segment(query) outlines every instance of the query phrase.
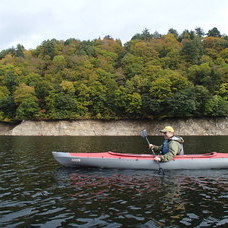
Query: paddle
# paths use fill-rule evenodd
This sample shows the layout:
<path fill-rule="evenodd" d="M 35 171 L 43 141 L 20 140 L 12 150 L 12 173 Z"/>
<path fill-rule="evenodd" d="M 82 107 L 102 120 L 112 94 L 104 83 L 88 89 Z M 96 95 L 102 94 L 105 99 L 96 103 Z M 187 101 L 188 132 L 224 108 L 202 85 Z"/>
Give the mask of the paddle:
<path fill-rule="evenodd" d="M 145 138 L 149 146 L 150 143 L 147 137 L 148 134 L 147 133 L 146 129 L 140 131 L 140 135 L 144 138 Z M 159 162 L 157 161 L 156 161 L 158 165 L 159 169 L 158 170 L 158 174 L 166 175 L 165 174 L 164 170 L 161 168 L 161 167 Z M 153 149 L 151 147 L 151 150 L 154 156 L 156 156 L 156 155 Z"/>

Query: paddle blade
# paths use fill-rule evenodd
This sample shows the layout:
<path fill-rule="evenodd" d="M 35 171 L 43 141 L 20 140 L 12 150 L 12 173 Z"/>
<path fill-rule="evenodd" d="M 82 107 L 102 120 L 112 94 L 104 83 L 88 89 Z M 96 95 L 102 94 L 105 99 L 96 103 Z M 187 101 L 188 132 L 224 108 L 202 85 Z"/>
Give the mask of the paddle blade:
<path fill-rule="evenodd" d="M 145 128 L 144 130 L 142 130 L 141 129 L 140 134 L 143 138 L 147 137 L 147 132 Z"/>

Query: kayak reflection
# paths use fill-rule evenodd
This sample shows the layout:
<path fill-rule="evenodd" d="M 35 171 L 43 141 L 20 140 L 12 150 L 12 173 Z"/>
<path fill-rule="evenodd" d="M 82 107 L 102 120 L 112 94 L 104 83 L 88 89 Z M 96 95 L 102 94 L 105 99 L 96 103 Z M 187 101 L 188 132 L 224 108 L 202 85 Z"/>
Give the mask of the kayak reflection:
<path fill-rule="evenodd" d="M 122 170 L 82 169 L 74 169 L 62 168 L 57 171 L 58 182 L 61 183 L 66 181 L 69 185 L 68 197 L 71 206 L 76 207 L 88 217 L 97 217 L 104 216 L 102 221 L 108 222 L 110 218 L 118 223 L 127 225 L 132 224 L 153 224 L 157 226 L 164 226 L 177 224 L 178 221 L 186 225 L 193 224 L 198 221 L 199 224 L 203 218 L 213 216 L 215 222 L 220 218 L 215 211 L 224 210 L 226 206 L 222 197 L 227 197 L 227 183 L 228 175 L 225 170 L 213 171 L 180 171 L 168 171 L 165 176 L 160 176 L 153 172 L 149 171 Z M 211 206 L 211 199 L 216 200 L 216 206 Z M 193 209 L 198 212 L 193 214 L 189 213 Z M 194 208 L 198 205 L 198 211 Z M 219 206 L 220 209 L 214 208 Z"/>

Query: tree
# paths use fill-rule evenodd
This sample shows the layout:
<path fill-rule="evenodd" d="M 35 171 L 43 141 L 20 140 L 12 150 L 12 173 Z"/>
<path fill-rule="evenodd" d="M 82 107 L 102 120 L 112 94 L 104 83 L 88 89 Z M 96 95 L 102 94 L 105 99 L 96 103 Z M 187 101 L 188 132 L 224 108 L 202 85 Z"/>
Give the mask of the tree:
<path fill-rule="evenodd" d="M 151 85 L 150 92 L 151 96 L 159 102 L 164 102 L 168 97 L 172 95 L 172 81 L 169 79 L 165 77 L 161 77 L 152 82 Z"/>
<path fill-rule="evenodd" d="M 55 57 L 54 56 L 58 55 L 60 50 L 63 49 L 64 43 L 60 43 L 62 42 L 55 40 L 57 39 L 51 39 L 53 40 L 49 40 L 43 41 L 41 45 L 37 47 L 36 51 L 33 53 L 37 56 L 41 58 L 47 58 L 51 60 Z"/>
<path fill-rule="evenodd" d="M 152 38 L 154 39 L 158 39 L 161 38 L 162 35 L 156 31 L 152 34 Z"/>
<path fill-rule="evenodd" d="M 87 106 L 89 110 L 93 117 L 98 117 L 96 118 L 101 119 L 109 116 L 111 112 L 110 107 L 109 107 L 106 105 L 110 102 L 107 99 L 107 87 L 101 84 L 100 82 L 96 81 L 92 81 L 88 83 L 89 91 L 89 96 L 90 104 Z"/>
<path fill-rule="evenodd" d="M 205 51 L 206 49 L 206 53 L 211 50 L 215 52 L 215 57 L 216 59 L 219 55 L 219 51 L 220 52 L 226 48 L 228 48 L 228 40 L 224 39 L 225 38 L 215 37 L 207 37 L 203 40 L 203 44 Z"/>
<path fill-rule="evenodd" d="M 21 101 L 16 111 L 16 118 L 19 120 L 30 120 L 39 118 L 40 114 L 39 112 L 40 110 L 38 103 L 38 99 L 34 96 L 29 96 L 31 97 L 27 97 Z"/>
<path fill-rule="evenodd" d="M 195 29 L 196 35 L 200 37 L 202 37 L 206 34 L 205 33 L 202 28 L 198 27 L 196 28 Z"/>
<path fill-rule="evenodd" d="M 148 91 L 149 89 L 149 81 L 148 77 L 146 77 L 143 75 L 137 75 L 135 76 L 130 79 L 126 81 L 126 88 L 129 93 L 137 92 L 137 93 L 141 94 Z"/>
<path fill-rule="evenodd" d="M 84 104 L 70 94 L 66 93 L 62 91 L 51 91 L 48 97 L 45 98 L 47 109 L 47 115 L 52 119 L 78 119 L 82 118 L 86 115 L 87 109 Z"/>
<path fill-rule="evenodd" d="M 96 56 L 95 54 L 94 43 L 91 41 L 83 41 L 81 42 L 80 42 L 78 47 L 76 51 L 76 54 L 79 55 L 86 55 L 91 57 L 95 57 Z"/>
<path fill-rule="evenodd" d="M 166 109 L 167 114 L 168 112 L 169 117 L 189 117 L 194 116 L 194 114 L 197 109 L 197 104 L 196 97 L 194 92 L 194 88 L 191 87 L 180 91 L 179 91 L 175 94 L 167 99 L 166 104 L 167 104 Z"/>
<path fill-rule="evenodd" d="M 161 39 L 157 40 L 158 49 L 159 53 L 159 57 L 161 57 L 162 58 L 167 56 L 169 52 L 179 52 L 181 48 L 181 46 L 179 42 L 178 42 L 173 34 L 169 33 L 168 34 L 161 37 Z"/>
<path fill-rule="evenodd" d="M 195 85 L 197 86 L 194 86 L 193 90 L 195 98 L 196 109 L 194 113 L 194 116 L 199 117 L 207 115 L 205 109 L 205 105 L 210 98 L 211 100 L 212 95 L 211 94 L 208 90 L 208 89 L 203 86 Z"/>
<path fill-rule="evenodd" d="M 138 93 L 127 94 L 128 103 L 126 108 L 126 112 L 129 118 L 130 116 L 133 117 L 139 117 L 140 113 L 141 115 L 142 100 L 141 95 Z"/>
<path fill-rule="evenodd" d="M 34 87 L 28 86 L 26 84 L 23 84 L 19 85 L 16 89 L 14 93 L 14 97 L 15 103 L 19 104 L 23 102 L 23 100 L 24 100 L 31 97 L 35 97 L 35 91 Z"/>
<path fill-rule="evenodd" d="M 3 50 L 0 53 L 0 59 L 4 58 L 5 57 L 9 54 L 16 57 L 24 57 L 24 53 L 25 49 L 23 45 L 19 44 L 18 44 L 15 49 L 14 47 Z"/>
<path fill-rule="evenodd" d="M 173 34 L 175 37 L 176 39 L 178 37 L 178 33 L 177 30 L 176 30 L 172 28 L 168 30 L 168 33 Z"/>
<path fill-rule="evenodd" d="M 24 53 L 25 49 L 23 45 L 19 44 L 18 44 L 15 51 L 15 56 L 18 57 L 24 57 L 25 56 Z"/>
<path fill-rule="evenodd" d="M 179 35 L 178 40 L 180 42 L 182 42 L 184 40 L 190 40 L 190 34 L 189 30 L 185 30 L 182 32 L 183 33 Z"/>
<path fill-rule="evenodd" d="M 151 95 L 155 100 L 156 98 L 158 102 L 163 102 L 169 97 L 173 96 L 174 93 L 183 89 L 187 88 L 192 84 L 188 81 L 189 80 L 177 72 L 176 71 L 166 70 L 165 70 L 161 72 L 163 75 L 159 77 L 154 81 L 151 83 L 151 87 L 149 91 Z"/>
<path fill-rule="evenodd" d="M 15 110 L 15 106 L 14 106 L 10 96 L 10 92 L 7 88 L 6 86 L 0 86 L 0 121 L 5 121 L 9 120 L 14 117 L 13 116 Z"/>
<path fill-rule="evenodd" d="M 63 55 L 57 55 L 55 56 L 54 56 L 53 60 L 53 64 L 56 69 L 56 71 L 60 71 L 64 69 L 66 66 L 66 61 Z"/>
<path fill-rule="evenodd" d="M 163 112 L 163 107 L 159 101 L 151 96 L 151 94 L 147 93 L 143 93 L 142 96 L 142 117 L 145 118 L 149 118 L 154 119 L 156 117 L 158 118 Z"/>
<path fill-rule="evenodd" d="M 185 42 L 181 51 L 181 54 L 187 62 L 193 64 L 197 64 L 199 63 L 201 58 L 203 54 L 203 46 L 200 39 L 197 37 L 191 41 Z"/>
<path fill-rule="evenodd" d="M 210 37 L 210 36 L 213 37 L 221 37 L 220 31 L 215 27 L 213 28 L 212 29 L 208 31 L 207 36 Z"/>
<path fill-rule="evenodd" d="M 202 85 L 206 88 L 211 92 L 214 92 L 219 89 L 219 85 L 221 84 L 221 76 L 219 72 L 215 69 L 211 67 L 209 63 L 205 63 L 198 65 L 194 65 L 188 68 L 188 76 L 189 80 L 193 82 L 196 85 Z"/>
<path fill-rule="evenodd" d="M 218 93 L 218 95 L 219 95 L 224 99 L 228 101 L 228 83 L 222 83 L 220 86 Z"/>
<path fill-rule="evenodd" d="M 139 33 L 133 36 L 132 39 L 133 40 L 142 40 L 147 41 L 153 38 L 153 37 L 152 33 L 151 35 L 148 29 L 146 27 L 142 32 L 140 35 Z"/>
<path fill-rule="evenodd" d="M 136 75 L 141 73 L 143 69 L 144 66 L 143 59 L 142 57 L 138 57 L 129 53 L 125 55 L 122 60 L 122 66 L 123 70 L 127 77 L 128 78 L 130 78 Z"/>
<path fill-rule="evenodd" d="M 6 49 L 1 51 L 0 54 L 0 59 L 2 59 L 6 57 L 6 55 L 11 54 L 12 56 L 15 55 L 16 51 L 15 48 L 11 47 L 13 48 Z"/>
<path fill-rule="evenodd" d="M 228 116 L 228 101 L 223 99 L 221 96 L 217 95 L 214 95 L 210 100 L 209 99 L 205 105 L 205 110 L 207 115 L 208 114 L 210 116 Z"/>
<path fill-rule="evenodd" d="M 136 41 L 134 40 L 129 43 L 128 50 L 130 53 L 131 54 L 138 57 L 142 57 L 145 62 L 147 62 L 153 59 L 157 59 L 159 54 L 157 50 L 155 49 L 153 45 L 151 45 L 151 42 L 141 41 Z"/>
<path fill-rule="evenodd" d="M 179 36 L 175 29 L 170 29 L 166 35 L 162 35 L 157 32 L 151 33 L 146 28 L 140 33 L 135 35 L 130 41 L 123 45 L 120 40 L 116 40 L 109 36 L 89 41 L 82 41 L 72 38 L 65 41 L 59 41 L 55 39 L 43 41 L 41 45 L 31 50 L 27 50 L 21 45 L 0 52 L 0 120 L 6 121 L 28 119 L 99 119 L 145 118 L 213 116 L 226 115 L 227 88 L 228 78 L 228 38 L 214 28 L 210 31 L 206 37 L 202 29 L 198 27 L 194 30 L 184 30 Z"/>
<path fill-rule="evenodd" d="M 18 86 L 19 82 L 19 75 L 20 77 L 22 73 L 21 70 L 17 67 L 12 66 L 14 65 L 4 65 L 1 67 L 0 65 L 0 69 L 1 75 L 3 75 L 2 83 L 8 88 L 11 93 L 15 90 L 16 86 Z"/>

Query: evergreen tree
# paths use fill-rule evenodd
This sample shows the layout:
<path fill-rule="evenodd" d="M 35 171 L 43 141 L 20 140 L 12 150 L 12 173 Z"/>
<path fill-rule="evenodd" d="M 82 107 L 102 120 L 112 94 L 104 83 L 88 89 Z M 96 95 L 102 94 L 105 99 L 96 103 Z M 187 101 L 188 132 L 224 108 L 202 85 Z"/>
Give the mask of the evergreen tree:
<path fill-rule="evenodd" d="M 221 37 L 220 31 L 215 27 L 213 28 L 212 29 L 208 31 L 207 36 L 216 37 Z"/>

